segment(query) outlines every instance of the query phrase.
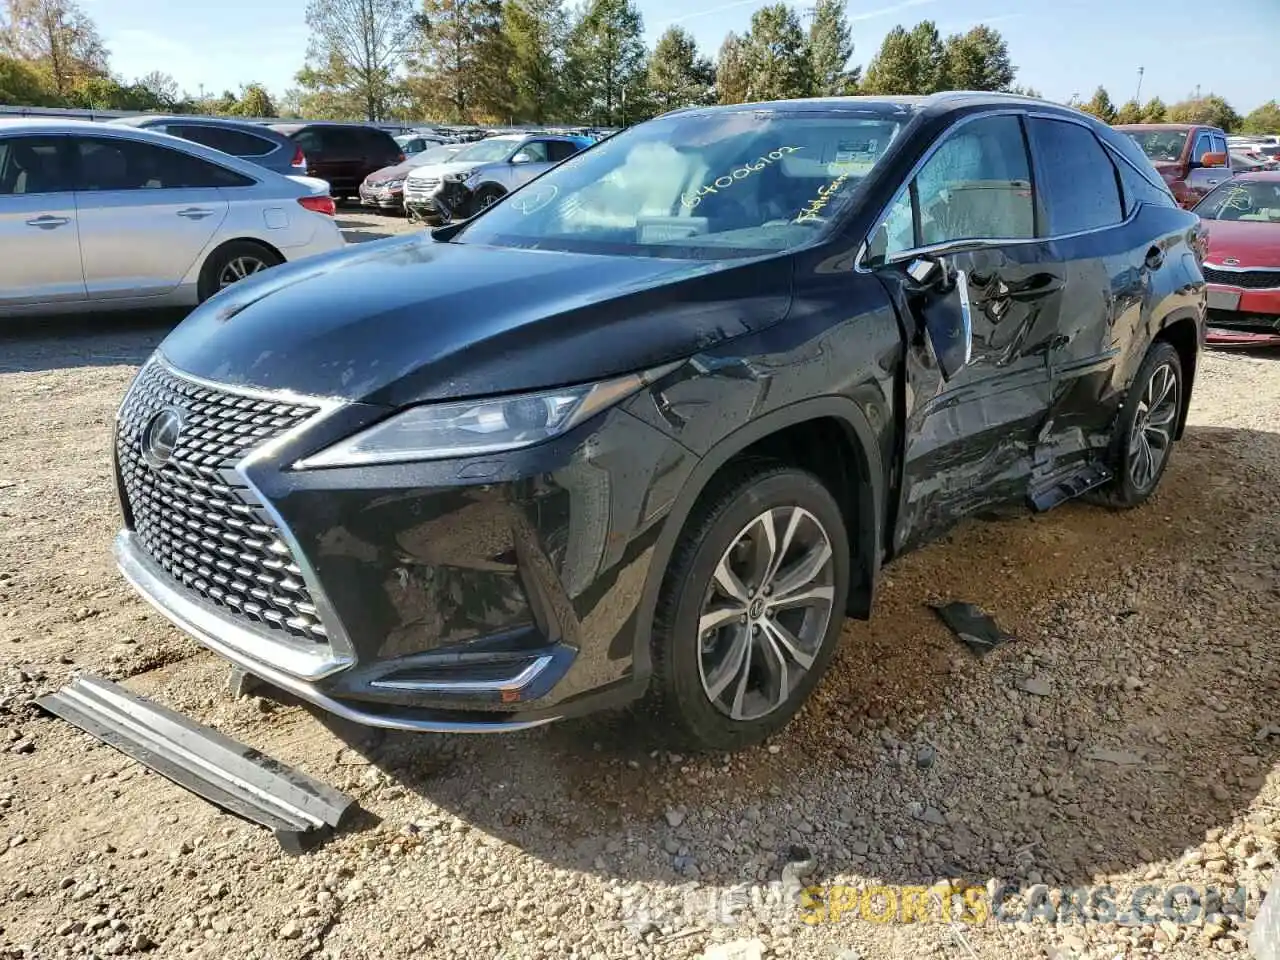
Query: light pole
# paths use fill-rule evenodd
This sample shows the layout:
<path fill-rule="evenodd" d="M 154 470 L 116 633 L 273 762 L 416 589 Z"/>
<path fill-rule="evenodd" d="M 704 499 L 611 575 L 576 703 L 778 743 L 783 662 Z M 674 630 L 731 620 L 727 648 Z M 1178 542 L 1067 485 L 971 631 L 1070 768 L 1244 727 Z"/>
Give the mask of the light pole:
<path fill-rule="evenodd" d="M 1143 66 L 1139 66 L 1138 71 L 1138 79 L 1137 90 L 1135 96 L 1135 102 L 1141 103 L 1140 99 L 1144 68 Z"/>

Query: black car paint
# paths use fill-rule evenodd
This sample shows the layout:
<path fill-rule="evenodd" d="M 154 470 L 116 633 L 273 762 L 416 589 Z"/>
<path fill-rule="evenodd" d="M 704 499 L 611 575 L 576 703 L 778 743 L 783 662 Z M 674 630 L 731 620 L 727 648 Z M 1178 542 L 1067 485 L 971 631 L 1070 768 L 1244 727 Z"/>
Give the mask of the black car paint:
<path fill-rule="evenodd" d="M 925 306 L 906 287 L 901 266 L 866 268 L 862 245 L 901 182 L 942 132 L 967 113 L 1025 107 L 978 97 L 925 107 L 862 186 L 859 203 L 815 246 L 749 261 L 703 262 L 605 257 L 475 246 L 414 237 L 287 267 L 234 287 L 195 312 L 160 348 L 176 368 L 218 382 L 343 398 L 351 403 L 252 466 L 251 478 L 291 528 L 357 652 L 357 665 L 316 682 L 329 696 L 410 717 L 560 717 L 638 696 L 649 677 L 649 634 L 666 565 L 682 525 L 708 481 L 731 457 L 797 429 L 846 449 L 844 501 L 857 561 L 849 614 L 868 617 L 880 566 L 989 503 L 1026 497 L 1036 485 L 1106 448 L 1120 402 L 1152 338 L 1172 323 L 1190 324 L 1192 353 L 1203 337 L 1204 284 L 1188 247 L 1193 218 L 1179 210 L 1143 207 L 1123 225 L 1098 234 L 947 253 L 972 276 L 973 363 L 949 382 L 941 376 L 924 334 Z M 644 390 L 554 441 L 495 456 L 362 468 L 295 470 L 296 461 L 409 403 L 555 387 L 668 363 L 677 365 Z M 389 677 L 466 677 L 542 654 L 556 664 L 528 688 L 474 695 L 423 695 L 374 686 Z M 1162 270 L 1144 266 L 1153 238 L 1167 252 Z"/>

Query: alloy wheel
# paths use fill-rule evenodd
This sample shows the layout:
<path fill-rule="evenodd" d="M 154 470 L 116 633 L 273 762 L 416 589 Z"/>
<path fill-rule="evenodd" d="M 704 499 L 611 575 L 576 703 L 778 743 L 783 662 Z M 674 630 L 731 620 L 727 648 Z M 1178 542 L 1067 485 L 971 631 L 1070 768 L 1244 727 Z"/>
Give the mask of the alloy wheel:
<path fill-rule="evenodd" d="M 238 256 L 229 261 L 222 269 L 218 278 L 219 289 L 222 289 L 251 275 L 266 269 L 268 265 L 262 259 L 251 256 Z"/>
<path fill-rule="evenodd" d="M 833 549 L 827 531 L 814 515 L 800 507 L 776 507 L 761 513 L 738 533 L 717 564 L 701 608 L 698 629 L 700 677 L 705 694 L 719 711 L 738 721 L 752 721 L 781 708 L 815 662 L 833 613 L 834 581 Z"/>
<path fill-rule="evenodd" d="M 1131 433 L 1128 455 L 1130 478 L 1135 488 L 1145 490 L 1155 481 L 1170 453 L 1179 405 L 1179 388 L 1177 376 L 1170 363 L 1162 363 L 1154 369 L 1143 391 Z"/>

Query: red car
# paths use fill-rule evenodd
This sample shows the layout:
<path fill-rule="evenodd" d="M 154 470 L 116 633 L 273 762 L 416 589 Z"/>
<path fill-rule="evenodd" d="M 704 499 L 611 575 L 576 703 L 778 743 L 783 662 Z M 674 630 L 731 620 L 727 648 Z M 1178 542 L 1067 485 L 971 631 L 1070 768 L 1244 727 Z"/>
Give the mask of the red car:
<path fill-rule="evenodd" d="M 1159 124 L 1123 124 L 1114 127 L 1130 136 L 1152 162 L 1181 206 L 1190 209 L 1218 184 L 1231 178 L 1233 174 L 1225 133 L 1216 127 L 1194 124 L 1163 123 Z"/>
<path fill-rule="evenodd" d="M 1237 177 L 1217 187 L 1194 208 L 1208 232 L 1208 250 L 1202 269 L 1209 286 L 1207 342 L 1225 345 L 1280 345 L 1280 171 L 1262 171 Z"/>

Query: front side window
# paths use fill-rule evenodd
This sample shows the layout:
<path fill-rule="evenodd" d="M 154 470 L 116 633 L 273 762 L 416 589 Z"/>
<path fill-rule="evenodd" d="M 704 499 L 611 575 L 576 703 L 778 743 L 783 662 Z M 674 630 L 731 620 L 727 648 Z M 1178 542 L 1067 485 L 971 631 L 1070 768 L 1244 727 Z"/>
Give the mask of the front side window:
<path fill-rule="evenodd" d="M 172 189 L 245 186 L 254 183 L 251 179 L 189 154 L 152 144 L 118 138 L 81 137 L 76 139 L 79 156 L 80 189 L 94 191 Z"/>
<path fill-rule="evenodd" d="M 530 141 L 522 146 L 516 153 L 516 157 L 522 155 L 526 158 L 524 162 L 547 162 L 549 158 L 548 149 L 548 144 L 544 141 Z"/>
<path fill-rule="evenodd" d="M 72 184 L 66 174 L 62 149 L 67 139 L 62 137 L 15 137 L 0 140 L 0 195 L 25 195 L 64 192 L 72 189 Z"/>
<path fill-rule="evenodd" d="M 910 107 L 887 104 L 833 111 L 761 109 L 688 113 L 664 117 L 633 127 L 569 159 L 473 220 L 455 236 L 456 242 L 568 250 L 604 254 L 721 259 L 792 249 L 819 237 L 859 193 L 860 186 L 913 115 Z M 470 161 L 480 143 L 454 158 Z"/>
<path fill-rule="evenodd" d="M 1042 232 L 1050 236 L 1060 236 L 1094 230 L 1119 223 L 1124 219 L 1115 166 L 1093 133 L 1085 127 L 1069 121 L 1034 117 L 1028 119 L 1028 131 L 1037 155 L 1037 189 L 1047 218 Z"/>
<path fill-rule="evenodd" d="M 1193 212 L 1207 220 L 1232 220 L 1273 223 L 1280 223 L 1280 182 L 1259 180 L 1231 180 L 1221 184 L 1208 193 L 1194 208 Z"/>
<path fill-rule="evenodd" d="M 1207 134 L 1201 134 L 1196 138 L 1191 157 L 1192 162 L 1200 162 L 1204 154 L 1213 151 L 1212 138 Z"/>

